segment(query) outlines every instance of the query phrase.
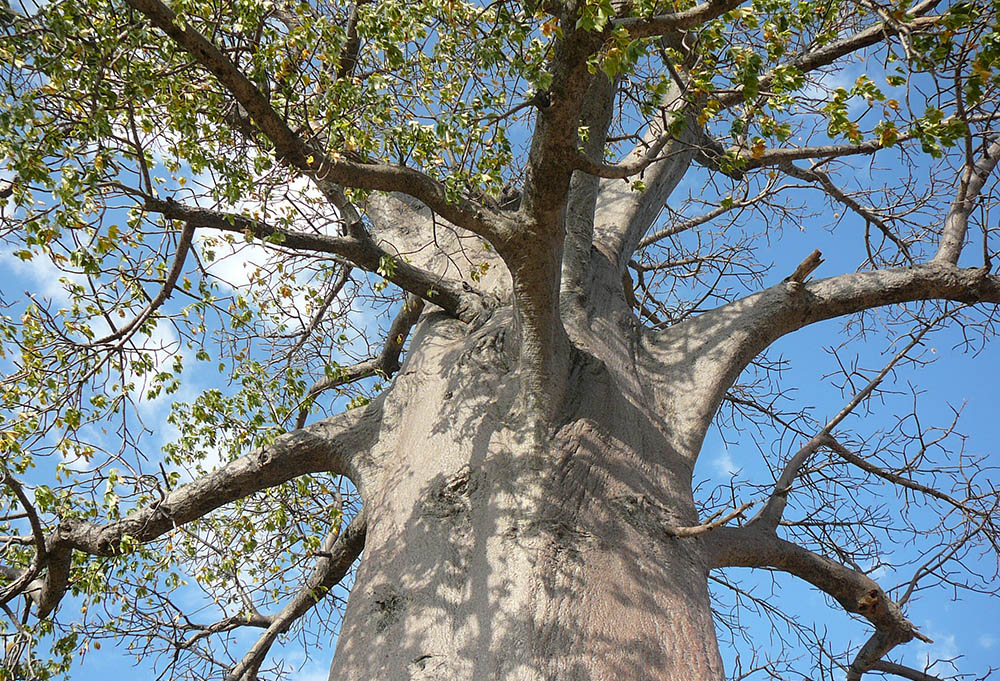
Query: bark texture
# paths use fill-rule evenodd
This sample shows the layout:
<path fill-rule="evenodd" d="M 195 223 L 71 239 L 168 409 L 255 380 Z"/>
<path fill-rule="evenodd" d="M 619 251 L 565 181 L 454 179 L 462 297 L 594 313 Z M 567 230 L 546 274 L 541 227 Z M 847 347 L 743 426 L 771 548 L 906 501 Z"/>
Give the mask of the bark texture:
<path fill-rule="evenodd" d="M 708 600 L 706 563 L 699 540 L 667 538 L 662 523 L 692 524 L 698 519 L 691 494 L 689 461 L 674 449 L 652 410 L 625 388 L 635 367 L 617 357 L 613 363 L 580 351 L 573 352 L 570 395 L 550 436 L 539 439 L 520 411 L 518 377 L 511 373 L 504 347 L 510 319 L 500 315 L 471 336 L 456 322 L 433 314 L 425 318 L 413 341 L 413 348 L 385 404 L 379 440 L 370 460 L 373 484 L 361 473 L 364 502 L 371 510 L 366 546 L 338 643 L 330 679 L 717 679 L 723 677 Z"/>

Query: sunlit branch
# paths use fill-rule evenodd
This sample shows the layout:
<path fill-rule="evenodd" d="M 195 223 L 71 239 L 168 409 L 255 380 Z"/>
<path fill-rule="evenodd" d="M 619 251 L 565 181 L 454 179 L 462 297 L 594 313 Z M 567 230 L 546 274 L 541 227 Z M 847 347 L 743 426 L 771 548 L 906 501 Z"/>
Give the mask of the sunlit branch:
<path fill-rule="evenodd" d="M 957 264 L 964 242 L 968 227 L 969 216 L 979 197 L 985 182 L 1000 160 L 1000 138 L 992 142 L 981 158 L 971 165 L 967 164 L 963 170 L 957 195 L 950 208 L 946 219 L 938 251 L 933 260 L 944 263 Z"/>
<path fill-rule="evenodd" d="M 665 122 L 658 118 L 650 123 L 641 142 L 634 147 L 627 158 L 643 162 L 648 148 L 666 139 L 670 144 L 661 148 L 656 155 L 663 158 L 647 166 L 642 179 L 645 186 L 641 191 L 633 190 L 629 183 L 621 180 L 603 180 L 598 198 L 599 221 L 595 228 L 595 239 L 600 249 L 610 255 L 614 264 L 621 270 L 625 267 L 646 232 L 661 212 L 667 200 L 690 166 L 698 149 L 697 144 L 703 137 L 691 113 L 693 109 L 676 83 L 664 97 L 668 114 L 685 116 L 685 124 L 675 139 L 667 134 Z"/>
<path fill-rule="evenodd" d="M 594 237 L 595 205 L 600 186 L 598 178 L 582 172 L 576 172 L 572 175 L 567 198 L 565 225 L 566 234 L 562 258 L 561 289 L 565 300 L 579 302 L 581 296 L 587 289 Z M 580 126 L 587 129 L 587 138 L 580 152 L 588 158 L 597 159 L 603 158 L 609 127 L 612 121 L 614 105 L 619 79 L 612 80 L 599 73 L 594 76 L 580 117 Z"/>
<path fill-rule="evenodd" d="M 896 22 L 889 23 L 881 22 L 859 32 L 800 55 L 779 67 L 785 69 L 792 67 L 803 73 L 807 73 L 831 64 L 840 58 L 860 50 L 880 43 L 900 33 L 900 24 Z M 908 9 L 908 14 L 916 19 L 908 24 L 908 30 L 913 31 L 925 30 L 935 24 L 936 19 L 923 17 L 939 4 L 941 0 L 925 0 Z M 723 108 L 729 108 L 744 101 L 743 86 L 729 92 L 720 94 L 718 98 Z M 774 80 L 777 70 L 773 70 L 761 76 L 757 84 L 761 91 L 766 91 Z"/>
<path fill-rule="evenodd" d="M 726 514 L 722 509 L 710 517 L 704 522 L 696 526 L 675 526 L 667 524 L 663 526 L 667 535 L 673 537 L 692 537 L 702 535 L 722 527 L 732 520 L 742 517 L 756 502 L 752 501 L 743 504 L 738 508 Z"/>
<path fill-rule="evenodd" d="M 776 536 L 771 530 L 757 526 L 720 528 L 703 539 L 712 568 L 737 567 L 765 568 L 786 572 L 806 581 L 832 597 L 848 612 L 861 615 L 876 627 L 875 633 L 859 654 L 858 659 L 864 659 L 869 666 L 896 645 L 915 639 L 930 643 L 931 639 L 921 634 L 876 582 L 863 573 Z M 868 661 L 868 654 L 880 650 L 876 658 Z"/>
<path fill-rule="evenodd" d="M 692 29 L 716 18 L 742 4 L 744 0 L 711 0 L 689 9 L 668 14 L 659 15 L 647 18 L 631 17 L 616 19 L 611 23 L 616 27 L 621 27 L 627 29 L 631 38 L 636 39 Z"/>
<path fill-rule="evenodd" d="M 418 268 L 379 247 L 358 223 L 345 238 L 283 229 L 245 216 L 184 205 L 176 201 L 145 197 L 144 208 L 161 214 L 166 218 L 184 220 L 197 227 L 250 235 L 286 249 L 311 251 L 337 255 L 370 272 L 377 272 L 396 285 L 444 309 L 463 321 L 473 321 L 484 311 L 481 295 Z M 386 266 L 387 261 L 391 263 L 391 268 Z"/>
<path fill-rule="evenodd" d="M 332 370 L 334 375 L 320 380 L 311 386 L 305 400 L 310 401 L 323 392 L 338 387 L 345 385 L 376 375 L 390 377 L 400 369 L 399 359 L 407 336 L 424 308 L 424 300 L 411 295 L 405 299 L 401 308 L 389 328 L 387 338 L 380 353 L 377 357 L 345 367 L 337 367 Z M 308 416 L 308 408 L 304 407 L 299 410 L 295 428 L 302 428 Z"/>
<path fill-rule="evenodd" d="M 189 24 L 182 26 L 177 22 L 177 14 L 158 0 L 126 0 L 127 4 L 140 12 L 213 75 L 247 111 L 253 120 L 273 144 L 278 158 L 311 177 L 330 181 L 346 187 L 401 192 L 413 196 L 454 224 L 494 242 L 506 236 L 510 226 L 506 218 L 484 206 L 467 199 L 454 199 L 442 183 L 419 171 L 403 166 L 356 162 L 337 154 L 330 154 L 307 141 L 293 131 L 261 92 L 218 47 Z"/>
<path fill-rule="evenodd" d="M 269 618 L 270 622 L 266 630 L 243 658 L 226 677 L 227 681 L 248 681 L 255 678 L 256 673 L 266 654 L 278 636 L 286 632 L 293 623 L 304 615 L 328 594 L 347 574 L 351 566 L 363 550 L 367 531 L 367 515 L 363 509 L 342 532 L 333 531 L 327 535 L 318 553 L 319 557 L 305 583 L 282 610 Z"/>

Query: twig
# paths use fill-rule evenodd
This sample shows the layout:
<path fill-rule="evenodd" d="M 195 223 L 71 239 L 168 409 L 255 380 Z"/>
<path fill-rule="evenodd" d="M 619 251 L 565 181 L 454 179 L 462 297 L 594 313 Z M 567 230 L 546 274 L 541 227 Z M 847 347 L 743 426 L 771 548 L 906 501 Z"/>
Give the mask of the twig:
<path fill-rule="evenodd" d="M 800 263 L 786 281 L 790 281 L 802 284 L 808 276 L 815 270 L 816 270 L 823 261 L 821 257 L 821 251 L 815 250 Z"/>
<path fill-rule="evenodd" d="M 757 502 L 751 501 L 742 505 L 733 511 L 720 518 L 721 510 L 711 516 L 705 523 L 695 526 L 687 526 L 681 527 L 669 525 L 664 525 L 664 529 L 669 536 L 676 537 L 691 537 L 704 534 L 723 526 L 727 523 L 735 518 L 740 517 Z"/>

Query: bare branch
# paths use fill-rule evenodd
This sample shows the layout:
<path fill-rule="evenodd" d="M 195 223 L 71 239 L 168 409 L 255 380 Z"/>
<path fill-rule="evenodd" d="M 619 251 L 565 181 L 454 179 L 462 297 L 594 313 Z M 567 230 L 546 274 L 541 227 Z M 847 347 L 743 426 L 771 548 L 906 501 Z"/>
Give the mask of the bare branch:
<path fill-rule="evenodd" d="M 922 339 L 929 331 L 941 321 L 952 316 L 954 312 L 943 315 L 923 326 L 899 352 L 859 391 L 851 399 L 823 428 L 795 453 L 786 464 L 765 505 L 749 524 L 759 524 L 763 527 L 773 531 L 781 520 L 787 501 L 787 496 L 792 488 L 792 484 L 809 458 L 820 446 L 831 446 L 835 441 L 831 435 L 834 429 L 865 400 L 870 396 L 898 362 L 904 358 Z"/>
<path fill-rule="evenodd" d="M 805 279 L 823 263 L 820 250 L 815 250 L 801 262 L 787 279 L 787 281 L 800 283 L 804 283 Z"/>
<path fill-rule="evenodd" d="M 629 183 L 621 180 L 603 180 L 597 200 L 598 221 L 595 225 L 595 240 L 601 250 L 607 254 L 619 271 L 624 269 L 646 232 L 656 220 L 669 197 L 690 166 L 702 135 L 692 116 L 688 115 L 686 123 L 676 138 L 672 138 L 657 154 L 658 160 L 647 167 L 642 177 L 645 188 L 641 191 L 634 191 Z M 665 138 L 667 124 L 664 117 L 652 123 L 644 134 L 643 139 L 630 153 L 628 158 L 644 159 L 648 147 L 656 145 Z M 664 98 L 667 113 L 690 113 L 691 107 L 675 83 Z"/>
<path fill-rule="evenodd" d="M 767 196 L 770 192 L 770 187 L 752 198 L 735 200 L 715 208 L 699 216 L 678 222 L 643 237 L 638 244 L 636 249 L 641 249 L 668 237 L 676 235 L 707 223 L 722 215 L 735 210 L 739 210 L 755 204 Z"/>
<path fill-rule="evenodd" d="M 1000 139 L 996 139 L 988 148 L 981 159 L 977 160 L 974 165 L 967 164 L 963 171 L 958 192 L 946 218 L 938 252 L 934 257 L 935 261 L 955 265 L 958 261 L 964 242 L 968 226 L 969 215 L 974 207 L 987 178 L 1000 160 Z"/>
<path fill-rule="evenodd" d="M 332 588 L 340 582 L 363 550 L 367 531 L 367 515 L 363 509 L 349 524 L 343 532 L 333 531 L 328 534 L 321 547 L 320 554 L 309 577 L 289 603 L 278 613 L 271 618 L 268 628 L 243 658 L 226 677 L 228 681 L 249 681 L 255 678 L 256 673 L 265 656 L 278 635 L 286 632 L 293 622 L 300 618 L 326 596 Z"/>
<path fill-rule="evenodd" d="M 876 671 L 893 674 L 914 681 L 942 681 L 939 677 L 899 664 L 884 660 L 880 660 L 873 663 L 870 668 L 870 671 Z"/>
<path fill-rule="evenodd" d="M 576 300 L 586 289 L 591 259 L 594 231 L 595 205 L 600 184 L 597 178 L 582 172 L 576 172 L 572 175 L 568 194 L 565 223 L 566 234 L 563 252 L 561 279 L 561 294 L 569 300 Z M 617 84 L 600 72 L 594 76 L 581 115 L 580 126 L 587 128 L 588 136 L 581 153 L 592 159 L 602 159 L 612 118 Z"/>
<path fill-rule="evenodd" d="M 278 244 L 284 248 L 319 252 L 337 255 L 370 272 L 378 272 L 381 268 L 387 279 L 401 288 L 441 307 L 463 321 L 473 321 L 485 312 L 481 296 L 462 287 L 413 266 L 377 245 L 357 222 L 349 237 L 338 237 L 287 230 L 245 216 L 189 206 L 174 201 L 145 197 L 144 207 L 167 218 L 184 220 L 197 227 L 206 227 L 229 232 L 252 235 L 257 238 Z M 390 271 L 383 266 L 386 258 L 394 264 Z"/>
<path fill-rule="evenodd" d="M 982 511 L 977 510 L 947 494 L 938 490 L 872 464 L 846 447 L 831 435 L 827 435 L 822 444 L 829 448 L 847 462 L 869 473 L 894 484 L 935 498 L 945 502 L 962 511 L 971 515 L 982 515 Z"/>
<path fill-rule="evenodd" d="M 310 400 L 325 391 L 378 374 L 390 377 L 400 369 L 399 359 L 407 336 L 424 308 L 424 300 L 411 295 L 404 300 L 402 307 L 390 326 L 387 338 L 378 357 L 345 367 L 337 367 L 334 371 L 335 376 L 322 379 L 314 384 L 307 393 L 306 400 Z M 308 416 L 308 409 L 304 406 L 298 413 L 296 428 L 302 428 Z"/>
<path fill-rule="evenodd" d="M 719 511 L 704 522 L 696 526 L 680 526 L 664 525 L 664 529 L 668 536 L 675 537 L 692 537 L 702 535 L 722 527 L 732 520 L 743 516 L 745 512 L 751 508 L 756 502 L 752 501 L 743 504 L 738 508 L 724 515 L 723 511 Z"/>
<path fill-rule="evenodd" d="M 781 538 L 768 529 L 748 525 L 740 528 L 729 527 L 721 528 L 702 539 L 712 568 L 735 567 L 769 568 L 786 572 L 806 581 L 832 597 L 848 612 L 862 615 L 875 626 L 877 642 L 872 644 L 872 648 L 891 643 L 879 656 L 896 645 L 917 638 L 926 642 L 932 641 L 918 632 L 913 624 L 905 618 L 899 608 L 874 581 L 864 574 Z"/>

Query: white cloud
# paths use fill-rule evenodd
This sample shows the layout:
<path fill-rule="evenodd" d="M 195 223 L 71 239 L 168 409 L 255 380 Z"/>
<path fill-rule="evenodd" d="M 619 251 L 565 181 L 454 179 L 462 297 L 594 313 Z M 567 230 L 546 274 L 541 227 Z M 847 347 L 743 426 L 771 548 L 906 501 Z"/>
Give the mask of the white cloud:
<path fill-rule="evenodd" d="M 61 280 L 66 280 L 76 283 L 85 283 L 85 277 L 80 274 L 68 273 L 58 269 L 47 257 L 40 256 L 28 261 L 21 260 L 8 250 L 0 250 L 0 267 L 19 281 L 21 290 L 17 293 L 26 293 L 42 300 L 47 300 L 59 305 L 65 305 L 69 303 L 69 297 Z"/>
<path fill-rule="evenodd" d="M 946 673 L 950 668 L 949 661 L 959 657 L 960 653 L 956 641 L 956 636 L 952 634 L 945 634 L 935 633 L 932 637 L 935 642 L 922 656 L 925 669 L 928 673 Z"/>
<path fill-rule="evenodd" d="M 711 462 L 712 466 L 719 475 L 734 476 L 740 472 L 742 468 L 736 464 L 729 452 L 728 448 L 724 448 L 719 453 Z"/>
<path fill-rule="evenodd" d="M 993 636 L 988 634 L 981 634 L 977 640 L 980 646 L 985 649 L 990 649 L 994 647 L 1000 640 Z"/>

